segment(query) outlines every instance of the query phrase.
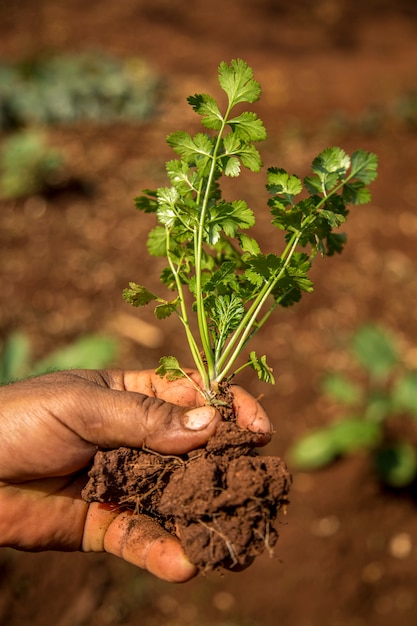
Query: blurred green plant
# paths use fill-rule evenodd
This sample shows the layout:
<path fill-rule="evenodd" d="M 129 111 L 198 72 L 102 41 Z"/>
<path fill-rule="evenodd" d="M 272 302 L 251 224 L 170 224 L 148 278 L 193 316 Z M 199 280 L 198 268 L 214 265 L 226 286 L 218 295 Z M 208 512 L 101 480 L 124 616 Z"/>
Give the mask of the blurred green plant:
<path fill-rule="evenodd" d="M 12 333 L 5 339 L 0 357 L 0 384 L 6 384 L 29 376 L 42 374 L 46 372 L 69 369 L 99 369 L 110 365 L 116 356 L 117 344 L 116 340 L 110 337 L 91 334 L 81 337 L 70 344 L 53 351 L 40 360 L 33 362 L 30 338 L 20 330 Z"/>
<path fill-rule="evenodd" d="M 43 192 L 54 184 L 57 179 L 59 180 L 64 164 L 64 157 L 58 150 L 51 147 L 42 133 L 32 130 L 27 130 L 10 135 L 4 140 L 1 146 L 0 157 L 0 198 L 7 199 L 17 198 Z"/>
<path fill-rule="evenodd" d="M 13 130 L 30 125 L 65 123 L 83 120 L 92 120 L 96 122 L 106 122 L 118 119 L 142 120 L 151 115 L 155 109 L 156 94 L 159 84 L 157 77 L 141 59 L 137 58 L 122 60 L 100 53 L 89 53 L 42 57 L 14 64 L 0 63 L 0 129 Z"/>
<path fill-rule="evenodd" d="M 295 469 L 307 471 L 325 467 L 341 457 L 362 451 L 370 454 L 379 477 L 387 485 L 398 488 L 411 484 L 417 477 L 417 452 L 416 448 L 417 418 L 417 371 L 407 367 L 404 363 L 395 338 L 384 328 L 369 324 L 359 328 L 352 338 L 351 351 L 360 376 L 350 376 L 340 373 L 329 374 L 323 381 L 322 393 L 340 406 L 342 417 L 330 425 L 314 430 L 297 440 L 290 450 L 290 458 Z"/>

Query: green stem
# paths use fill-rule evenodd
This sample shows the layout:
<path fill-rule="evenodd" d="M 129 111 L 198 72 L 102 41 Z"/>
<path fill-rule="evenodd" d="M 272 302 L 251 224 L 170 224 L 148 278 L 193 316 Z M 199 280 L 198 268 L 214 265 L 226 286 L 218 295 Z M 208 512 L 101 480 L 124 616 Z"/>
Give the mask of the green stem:
<path fill-rule="evenodd" d="M 272 276 L 262 289 L 254 301 L 240 324 L 233 337 L 223 354 L 219 362 L 220 368 L 227 359 L 226 364 L 218 375 L 217 381 L 222 380 L 227 374 L 240 354 L 248 337 L 252 332 L 258 316 L 276 284 L 282 276 L 297 246 L 302 233 L 294 233 L 281 258 L 285 258 L 285 261 L 278 273 Z M 229 357 L 230 352 L 234 345 L 236 345 L 231 356 Z"/>
<path fill-rule="evenodd" d="M 206 187 L 201 207 L 197 234 L 194 238 L 195 272 L 196 274 L 196 298 L 197 318 L 201 341 L 207 364 L 208 378 L 210 381 L 216 379 L 216 367 L 205 308 L 202 285 L 202 257 L 204 229 L 209 200 L 211 195 L 211 188 L 215 175 L 217 159 L 222 137 L 231 108 L 230 102 L 218 133 L 216 143 L 213 151 L 210 169 L 207 179 Z"/>
<path fill-rule="evenodd" d="M 278 273 L 271 277 L 261 290 L 232 336 L 229 342 L 217 364 L 219 372 L 216 380 L 220 381 L 227 375 L 248 340 L 254 333 L 254 328 L 256 324 L 256 332 L 261 328 L 275 307 L 273 306 L 269 309 L 258 323 L 256 321 L 259 314 L 277 282 L 281 278 L 293 255 L 303 232 L 316 219 L 315 215 L 304 218 L 299 230 L 293 234 L 281 256 L 285 261 Z M 329 198 L 333 195 L 337 194 L 343 187 L 355 174 L 352 174 L 337 185 L 333 190 L 318 203 L 316 209 L 320 210 Z"/>
<path fill-rule="evenodd" d="M 167 259 L 174 276 L 180 304 L 181 312 L 179 318 L 183 324 L 192 356 L 203 382 L 204 388 L 208 390 L 210 382 L 197 344 L 191 331 L 189 321 L 187 309 L 185 303 L 184 293 L 177 269 L 174 264 L 170 255 L 169 247 L 170 241 L 170 234 L 168 229 L 166 230 L 167 248 Z"/>

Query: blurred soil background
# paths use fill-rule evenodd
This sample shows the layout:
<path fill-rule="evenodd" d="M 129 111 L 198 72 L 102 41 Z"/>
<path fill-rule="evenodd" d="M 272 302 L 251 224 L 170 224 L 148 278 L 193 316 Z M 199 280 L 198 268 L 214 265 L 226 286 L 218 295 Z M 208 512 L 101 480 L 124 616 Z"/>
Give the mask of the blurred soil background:
<path fill-rule="evenodd" d="M 280 311 L 255 343 L 258 354 L 268 353 L 277 381 L 275 387 L 264 386 L 248 374 L 240 382 L 263 401 L 277 432 L 267 451 L 283 456 L 302 433 L 335 418 L 319 391 L 320 380 L 329 369 L 348 372 L 351 365 L 346 345 L 352 333 L 363 323 L 381 324 L 396 334 L 405 363 L 417 369 L 417 6 L 413 0 L 303 0 L 153 1 L 0 0 L 0 62 L 27 62 L 40 56 L 92 52 L 127 61 L 140 77 L 155 80 L 156 90 L 149 94 L 149 111 L 144 119 L 105 122 L 78 119 L 69 123 L 34 124 L 64 159 L 66 169 L 44 191 L 0 201 L 0 337 L 4 343 L 13 331 L 24 332 L 30 339 L 34 360 L 89 333 L 114 337 L 118 345 L 113 365 L 134 368 L 155 367 L 161 355 L 174 353 L 188 363 L 183 339 L 173 318 L 156 325 L 151 310 L 135 311 L 121 300 L 121 291 L 131 279 L 156 289 L 162 261 L 148 257 L 145 242 L 153 217 L 135 212 L 133 199 L 141 190 L 165 184 L 164 162 L 173 156 L 165 143 L 166 133 L 179 129 L 197 131 L 198 122 L 185 97 L 201 90 L 218 96 L 217 68 L 220 61 L 240 57 L 250 64 L 263 88 L 263 97 L 254 107 L 268 129 L 268 139 L 260 148 L 266 166 L 276 165 L 301 175 L 307 174 L 312 158 L 326 146 L 339 145 L 349 152 L 361 147 L 379 154 L 380 175 L 372 187 L 372 205 L 353 209 L 347 229 L 349 244 L 341 257 L 316 261 L 313 273 L 316 290 L 293 309 Z M 182 586 L 170 586 L 110 556 L 54 553 L 27 554 L 0 550 L 0 623 L 9 626 L 92 626 L 123 625 L 160 626 L 414 626 L 417 622 L 417 514 L 415 489 L 387 490 L 376 478 L 367 455 L 358 454 L 315 473 L 295 472 L 289 513 L 281 519 L 279 541 L 272 559 L 265 555 L 242 574 L 215 573 Z M 265 249 L 273 249 L 275 236 L 265 206 L 266 194 L 255 176 L 247 174 L 227 192 L 246 199 L 258 215 L 256 234 Z M 10 136 L 10 129 L 2 131 L 2 143 Z"/>

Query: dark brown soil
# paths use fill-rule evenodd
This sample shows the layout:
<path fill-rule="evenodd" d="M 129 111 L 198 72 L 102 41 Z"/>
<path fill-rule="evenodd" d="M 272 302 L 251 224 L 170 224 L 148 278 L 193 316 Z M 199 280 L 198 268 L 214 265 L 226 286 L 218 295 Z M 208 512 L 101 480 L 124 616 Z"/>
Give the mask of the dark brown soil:
<path fill-rule="evenodd" d="M 18 60 L 36 52 L 99 49 L 124 57 L 140 56 L 161 75 L 166 89 L 153 119 L 142 125 L 119 124 L 100 127 L 82 124 L 50 130 L 50 141 L 65 151 L 71 174 L 92 184 L 93 197 L 73 192 L 0 204 L 0 337 L 18 329 L 29 333 L 36 359 L 86 332 L 112 332 L 121 345 L 115 367 L 155 368 L 162 354 L 175 354 L 188 364 L 183 338 L 169 318 L 157 328 L 151 312 L 144 311 L 139 319 L 119 296 L 130 280 L 145 281 L 150 290 L 157 288 L 160 266 L 144 252 L 147 232 L 153 221 L 133 209 L 133 198 L 144 189 L 166 184 L 163 163 L 173 155 L 165 144 L 165 134 L 195 124 L 195 116 L 184 101 L 190 93 L 205 91 L 217 94 L 216 69 L 220 61 L 240 57 L 249 62 L 263 87 L 262 100 L 255 106 L 268 131 L 268 141 L 260 146 L 266 166 L 278 165 L 298 174 L 306 173 L 312 158 L 325 146 L 339 145 L 349 152 L 360 147 L 378 153 L 381 173 L 372 188 L 372 205 L 353 209 L 347 226 L 348 244 L 342 256 L 317 262 L 312 271 L 316 289 L 294 308 L 278 313 L 253 347 L 273 366 L 277 384 L 270 388 L 245 375 L 238 382 L 261 399 L 277 431 L 265 453 L 286 458 L 290 444 L 312 427 L 330 423 L 338 414 L 323 403 L 318 383 L 328 370 L 350 371 L 352 365 L 346 348 L 348 336 L 363 322 L 379 322 L 397 334 L 407 365 L 417 368 L 417 239 L 416 130 L 396 113 L 404 94 L 417 86 L 417 20 L 415 0 L 227 0 L 135 0 L 88 2 L 84 0 L 0 0 L 1 56 Z M 0 625 L 13 626 L 257 626 L 414 626 L 417 622 L 417 527 L 416 488 L 398 493 L 381 488 L 368 457 L 356 455 L 317 473 L 293 472 L 291 502 L 273 559 L 264 554 L 243 572 L 199 577 L 182 587 L 165 584 L 110 555 L 46 553 L 30 554 L 0 550 Z M 244 197 L 259 217 L 256 235 L 265 250 L 273 248 L 269 217 L 261 217 L 265 202 L 251 175 L 243 178 L 232 197 Z"/>
<path fill-rule="evenodd" d="M 178 536 L 189 559 L 203 572 L 223 567 L 245 567 L 266 550 L 272 555 L 278 534 L 274 526 L 279 512 L 287 504 L 291 478 L 283 461 L 277 457 L 257 455 L 253 450 L 258 437 L 230 422 L 222 422 L 205 449 L 197 450 L 182 457 L 160 455 L 148 450 L 134 450 L 127 448 L 97 452 L 93 466 L 89 473 L 90 479 L 82 493 L 84 500 L 118 504 L 130 508 L 140 515 L 146 514 L 156 519 L 169 531 Z"/>

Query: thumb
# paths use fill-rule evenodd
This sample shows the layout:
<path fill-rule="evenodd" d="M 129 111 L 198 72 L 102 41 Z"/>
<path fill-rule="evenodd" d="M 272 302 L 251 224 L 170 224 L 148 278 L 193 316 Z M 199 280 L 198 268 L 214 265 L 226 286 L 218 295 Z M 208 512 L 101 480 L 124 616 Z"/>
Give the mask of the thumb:
<path fill-rule="evenodd" d="M 154 450 L 162 453 L 181 454 L 204 445 L 214 433 L 221 418 L 215 407 L 205 405 L 193 408 L 179 406 L 141 393 L 122 391 L 95 386 L 87 385 L 83 393 L 77 389 L 76 406 L 71 398 L 71 410 L 65 411 L 67 425 L 86 441 L 104 448 L 123 446 L 140 447 L 144 445 Z"/>

